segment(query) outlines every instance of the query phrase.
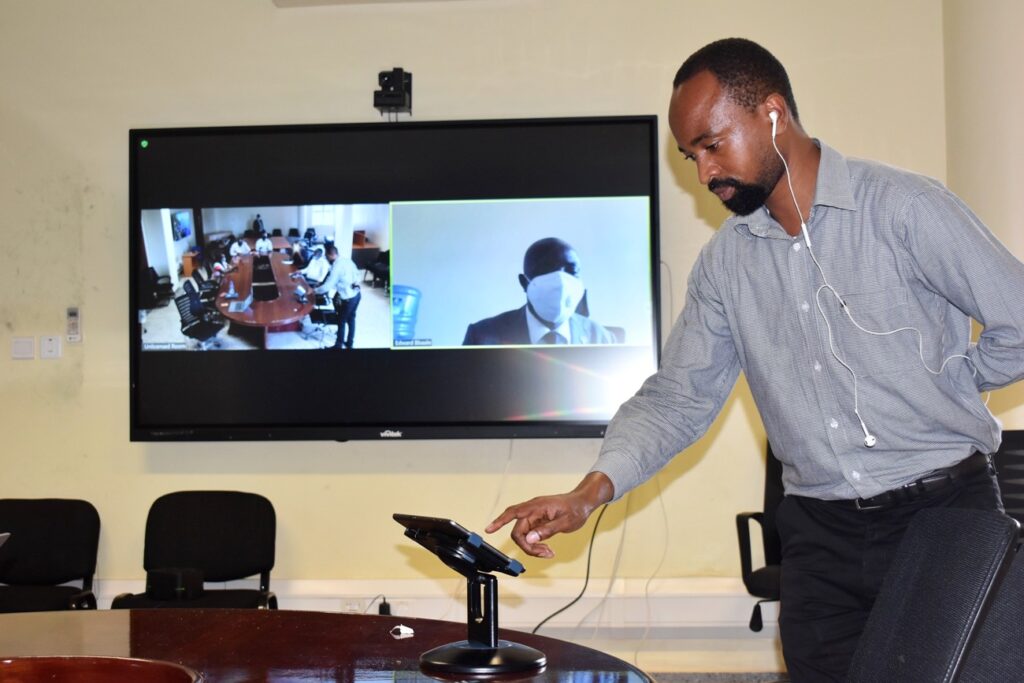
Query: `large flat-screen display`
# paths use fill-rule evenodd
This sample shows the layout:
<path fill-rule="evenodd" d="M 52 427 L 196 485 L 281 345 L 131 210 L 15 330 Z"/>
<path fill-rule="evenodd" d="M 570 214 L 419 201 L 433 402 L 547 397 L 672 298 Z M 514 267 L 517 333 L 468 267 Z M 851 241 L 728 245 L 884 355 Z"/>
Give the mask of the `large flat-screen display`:
<path fill-rule="evenodd" d="M 659 344 L 656 120 L 655 116 L 130 130 L 130 194 L 131 436 L 132 440 L 353 439 L 601 436 L 612 413 L 657 366 Z"/>

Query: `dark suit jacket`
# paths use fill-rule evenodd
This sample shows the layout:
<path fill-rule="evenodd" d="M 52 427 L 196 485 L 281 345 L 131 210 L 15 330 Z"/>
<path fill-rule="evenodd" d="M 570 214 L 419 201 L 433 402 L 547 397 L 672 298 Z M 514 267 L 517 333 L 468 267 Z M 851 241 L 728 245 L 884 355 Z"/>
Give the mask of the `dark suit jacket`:
<path fill-rule="evenodd" d="M 496 316 L 479 321 L 468 326 L 463 344 L 467 346 L 478 345 L 526 345 L 530 343 L 526 305 L 520 308 L 502 313 Z M 584 316 L 573 314 L 569 322 L 570 326 L 571 344 L 606 344 L 617 343 L 614 335 L 601 325 Z"/>

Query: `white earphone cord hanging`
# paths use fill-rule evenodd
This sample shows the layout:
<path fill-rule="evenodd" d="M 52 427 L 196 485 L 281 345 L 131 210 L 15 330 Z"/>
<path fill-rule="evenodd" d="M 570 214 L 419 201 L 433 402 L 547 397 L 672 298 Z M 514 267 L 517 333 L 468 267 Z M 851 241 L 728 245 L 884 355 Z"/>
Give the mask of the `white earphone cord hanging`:
<path fill-rule="evenodd" d="M 923 336 L 918 328 L 907 326 L 888 331 L 876 331 L 865 328 L 854 319 L 845 301 L 829 282 L 813 250 L 806 225 L 795 194 L 787 161 L 776 144 L 776 133 L 778 113 L 770 110 L 769 117 L 772 123 L 772 146 L 783 164 L 790 194 L 796 210 L 805 244 L 812 259 L 824 283 L 815 291 L 815 303 L 821 317 L 826 325 L 831 355 L 851 374 L 853 380 L 854 412 L 865 435 L 864 445 L 871 449 L 877 444 L 877 438 L 871 434 L 859 412 L 858 377 L 852 367 L 840 357 L 836 349 L 831 325 L 824 311 L 820 298 L 821 290 L 828 290 L 838 301 L 841 309 L 853 325 L 862 332 L 876 336 L 888 336 L 903 331 L 911 331 L 917 334 L 918 342 L 918 355 L 925 370 L 934 375 L 941 375 L 949 361 L 955 358 L 962 358 L 971 365 L 972 374 L 976 376 L 977 370 L 969 357 L 963 354 L 954 354 L 944 359 L 938 370 L 934 370 L 929 367 L 923 355 Z"/>

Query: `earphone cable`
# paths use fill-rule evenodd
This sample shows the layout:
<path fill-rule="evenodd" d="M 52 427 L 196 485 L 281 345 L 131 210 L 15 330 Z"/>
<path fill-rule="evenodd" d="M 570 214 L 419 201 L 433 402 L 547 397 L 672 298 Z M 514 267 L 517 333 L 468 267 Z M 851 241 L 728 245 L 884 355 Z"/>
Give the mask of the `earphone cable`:
<path fill-rule="evenodd" d="M 796 209 L 805 243 L 812 260 L 824 283 L 815 291 L 815 303 L 821 317 L 827 328 L 829 347 L 832 356 L 850 373 L 853 380 L 853 396 L 854 404 L 853 411 L 859 420 L 867 439 L 872 439 L 859 410 L 858 377 L 852 367 L 840 357 L 835 346 L 832 327 L 821 304 L 820 296 L 821 290 L 827 290 L 835 297 L 846 316 L 857 329 L 865 333 L 876 336 L 887 336 L 903 331 L 911 331 L 916 333 L 918 342 L 918 355 L 924 369 L 935 376 L 941 375 L 950 361 L 956 358 L 962 358 L 970 364 L 973 377 L 977 375 L 977 368 L 971 358 L 964 354 L 954 354 L 944 359 L 937 371 L 930 368 L 924 356 L 923 335 L 919 329 L 911 326 L 906 326 L 887 331 L 877 331 L 866 328 L 856 321 L 843 298 L 830 283 L 812 247 L 807 228 L 795 194 L 788 163 L 778 147 L 775 138 L 775 118 L 772 122 L 773 127 L 772 142 L 773 148 L 783 164 L 790 194 Z"/>

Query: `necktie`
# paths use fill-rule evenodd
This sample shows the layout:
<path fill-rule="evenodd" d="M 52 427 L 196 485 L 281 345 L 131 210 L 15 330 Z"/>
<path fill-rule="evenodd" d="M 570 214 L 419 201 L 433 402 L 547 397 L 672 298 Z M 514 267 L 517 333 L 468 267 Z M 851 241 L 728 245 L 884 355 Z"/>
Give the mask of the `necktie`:
<path fill-rule="evenodd" d="M 545 344 L 565 344 L 566 342 L 562 336 L 561 336 L 553 330 L 548 332 L 541 338 L 541 342 Z"/>

